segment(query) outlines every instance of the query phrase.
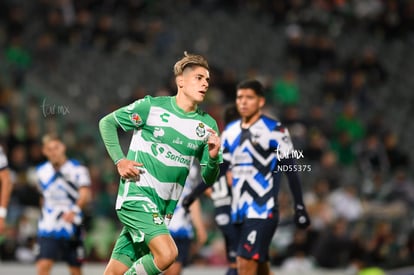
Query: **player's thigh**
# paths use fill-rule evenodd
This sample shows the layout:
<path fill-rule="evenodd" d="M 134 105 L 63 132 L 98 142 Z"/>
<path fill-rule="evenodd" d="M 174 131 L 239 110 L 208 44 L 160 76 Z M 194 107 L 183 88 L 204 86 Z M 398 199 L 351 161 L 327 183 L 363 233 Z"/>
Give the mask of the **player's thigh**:
<path fill-rule="evenodd" d="M 245 220 L 242 224 L 237 226 L 239 233 L 239 242 L 237 251 L 237 255 L 246 259 L 251 259 L 259 262 L 263 262 L 268 261 L 269 256 L 268 256 L 270 244 L 277 227 L 278 222 L 278 218 L 270 218 L 266 219 L 249 219 Z"/>
<path fill-rule="evenodd" d="M 113 258 L 111 258 L 108 263 L 105 269 L 104 274 L 105 275 L 116 275 L 123 274 L 130 268 L 123 263 Z"/>
<path fill-rule="evenodd" d="M 124 227 L 121 232 L 117 239 L 111 255 L 111 259 L 115 260 L 121 263 L 126 267 L 130 267 L 136 261 L 144 255 L 149 253 L 149 249 L 148 245 L 144 242 L 144 238 L 139 242 L 134 242 L 132 236 L 138 234 L 134 231 L 132 231 L 126 227 Z"/>
<path fill-rule="evenodd" d="M 144 255 L 149 253 L 149 243 L 155 238 L 159 236 L 168 235 L 171 240 L 170 233 L 162 217 L 159 213 L 149 212 L 144 209 L 151 209 L 145 202 L 137 201 L 130 201 L 123 206 L 117 213 L 120 220 L 124 225 L 124 228 L 116 243 L 112 257 L 120 261 L 129 266 Z M 169 251 L 169 247 L 166 247 L 166 251 Z M 127 258 L 132 259 L 129 263 Z M 158 246 L 154 245 L 155 249 Z M 155 258 L 154 250 L 152 251 L 154 255 Z"/>
<path fill-rule="evenodd" d="M 175 260 L 178 254 L 178 250 L 176 245 L 173 239 L 170 234 L 162 234 L 153 238 L 149 243 L 149 247 L 154 257 L 154 261 L 157 266 L 162 270 L 168 268 Z"/>

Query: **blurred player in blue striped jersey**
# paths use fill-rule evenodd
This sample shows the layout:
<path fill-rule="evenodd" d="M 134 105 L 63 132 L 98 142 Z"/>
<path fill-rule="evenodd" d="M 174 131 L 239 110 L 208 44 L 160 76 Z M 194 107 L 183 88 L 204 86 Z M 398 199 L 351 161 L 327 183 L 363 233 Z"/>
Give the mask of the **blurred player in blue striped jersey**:
<path fill-rule="evenodd" d="M 280 185 L 280 173 L 277 168 L 279 164 L 293 169 L 285 169 L 294 201 L 295 220 L 298 228 L 307 228 L 310 223 L 302 197 L 302 191 L 299 176 L 293 166 L 296 165 L 291 153 L 295 152 L 288 130 L 282 126 L 280 122 L 263 114 L 261 109 L 265 106 L 264 89 L 260 82 L 256 80 L 247 80 L 240 83 L 237 87 L 236 104 L 240 119 L 228 124 L 222 134 L 223 166 L 228 168 L 233 196 L 232 201 L 231 220 L 235 224 L 238 238 L 237 259 L 238 275 L 270 274 L 269 251 L 269 246 L 277 227 L 279 218 L 277 198 Z"/>
<path fill-rule="evenodd" d="M 42 140 L 43 152 L 48 161 L 42 164 L 37 167 L 36 174 L 40 190 L 42 194 L 42 212 L 41 217 L 38 223 L 38 238 L 36 258 L 37 275 L 49 275 L 55 261 L 63 260 L 68 264 L 71 275 L 78 275 L 82 274 L 81 269 L 84 253 L 81 232 L 81 226 L 83 215 L 82 209 L 88 204 L 91 198 L 90 189 L 91 182 L 89 173 L 87 168 L 75 160 L 68 159 L 66 155 L 66 147 L 59 137 L 52 135 L 45 135 Z"/>

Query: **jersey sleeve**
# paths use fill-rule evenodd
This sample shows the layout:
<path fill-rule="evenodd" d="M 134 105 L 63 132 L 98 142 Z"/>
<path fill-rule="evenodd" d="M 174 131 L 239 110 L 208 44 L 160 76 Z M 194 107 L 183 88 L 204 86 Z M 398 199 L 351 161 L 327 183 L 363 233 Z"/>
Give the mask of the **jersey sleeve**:
<path fill-rule="evenodd" d="M 209 156 L 208 145 L 206 141 L 203 148 L 202 154 L 200 158 L 200 165 L 207 165 L 209 161 Z M 223 161 L 223 157 L 221 149 L 220 149 L 217 160 L 216 161 L 217 163 L 221 163 Z M 218 125 L 215 123 L 214 124 L 211 128 L 219 135 Z"/>
<path fill-rule="evenodd" d="M 0 170 L 2 170 L 8 167 L 8 162 L 6 154 L 5 155 L 4 151 L 2 147 L 0 147 Z"/>
<path fill-rule="evenodd" d="M 134 130 L 144 125 L 147 119 L 148 115 L 151 105 L 151 96 L 146 96 L 145 98 L 139 99 L 127 106 L 122 107 L 117 110 L 113 112 L 115 119 L 120 126 L 124 131 Z"/>
<path fill-rule="evenodd" d="M 275 128 L 272 133 L 273 138 L 270 141 L 270 147 L 274 149 L 276 153 L 279 160 L 285 158 L 290 158 L 294 148 L 288 129 L 285 127 L 279 122 L 278 122 Z"/>
<path fill-rule="evenodd" d="M 85 166 L 80 166 L 78 169 L 77 174 L 78 182 L 77 182 L 79 187 L 88 187 L 91 185 L 91 181 L 90 174 L 88 170 Z"/>

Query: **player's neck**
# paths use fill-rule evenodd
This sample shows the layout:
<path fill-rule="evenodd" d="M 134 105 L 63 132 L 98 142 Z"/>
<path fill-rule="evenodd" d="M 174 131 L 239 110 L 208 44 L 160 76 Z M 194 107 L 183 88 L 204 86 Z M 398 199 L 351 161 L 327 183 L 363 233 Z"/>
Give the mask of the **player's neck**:
<path fill-rule="evenodd" d="M 182 94 L 178 93 L 177 94 L 175 98 L 177 106 L 185 112 L 194 112 L 197 108 L 197 104 L 194 102 L 183 96 Z"/>
<path fill-rule="evenodd" d="M 252 125 L 258 120 L 259 120 L 260 116 L 261 116 L 261 112 L 259 112 L 253 115 L 248 117 L 244 117 L 242 118 L 241 127 L 245 129 L 250 127 Z"/>
<path fill-rule="evenodd" d="M 53 163 L 52 164 L 53 167 L 56 171 L 60 170 L 61 167 L 66 163 L 67 159 L 68 158 L 64 157 L 63 158 L 58 161 L 57 161 Z"/>

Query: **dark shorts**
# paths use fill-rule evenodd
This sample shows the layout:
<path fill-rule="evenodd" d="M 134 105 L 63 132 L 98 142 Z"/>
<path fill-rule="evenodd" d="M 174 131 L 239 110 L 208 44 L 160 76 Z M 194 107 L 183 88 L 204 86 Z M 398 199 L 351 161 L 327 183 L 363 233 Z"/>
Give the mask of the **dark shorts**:
<path fill-rule="evenodd" d="M 181 263 L 183 267 L 187 266 L 189 261 L 190 247 L 191 249 L 192 240 L 187 238 L 177 238 L 173 237 L 174 240 L 176 244 L 178 251 L 178 255 L 175 261 Z"/>
<path fill-rule="evenodd" d="M 66 262 L 70 266 L 79 267 L 83 264 L 85 254 L 83 244 L 83 242 L 79 240 L 57 239 L 50 238 L 40 237 L 37 244 L 38 245 L 36 253 L 36 260 L 43 259 L 50 259 L 56 261 L 62 261 Z"/>
<path fill-rule="evenodd" d="M 272 239 L 277 227 L 278 223 L 278 218 L 272 217 L 274 218 L 262 219 L 246 219 L 243 223 L 235 225 L 239 238 L 237 253 L 237 255 L 247 259 L 251 259 L 255 260 L 259 262 L 264 262 L 269 260 L 269 249 Z"/>
<path fill-rule="evenodd" d="M 216 212 L 215 221 L 220 230 L 223 235 L 225 242 L 226 251 L 227 259 L 230 263 L 234 263 L 236 262 L 236 258 L 238 245 L 238 233 L 234 224 L 231 223 L 230 216 L 230 210 L 225 210 L 227 211 Z"/>

